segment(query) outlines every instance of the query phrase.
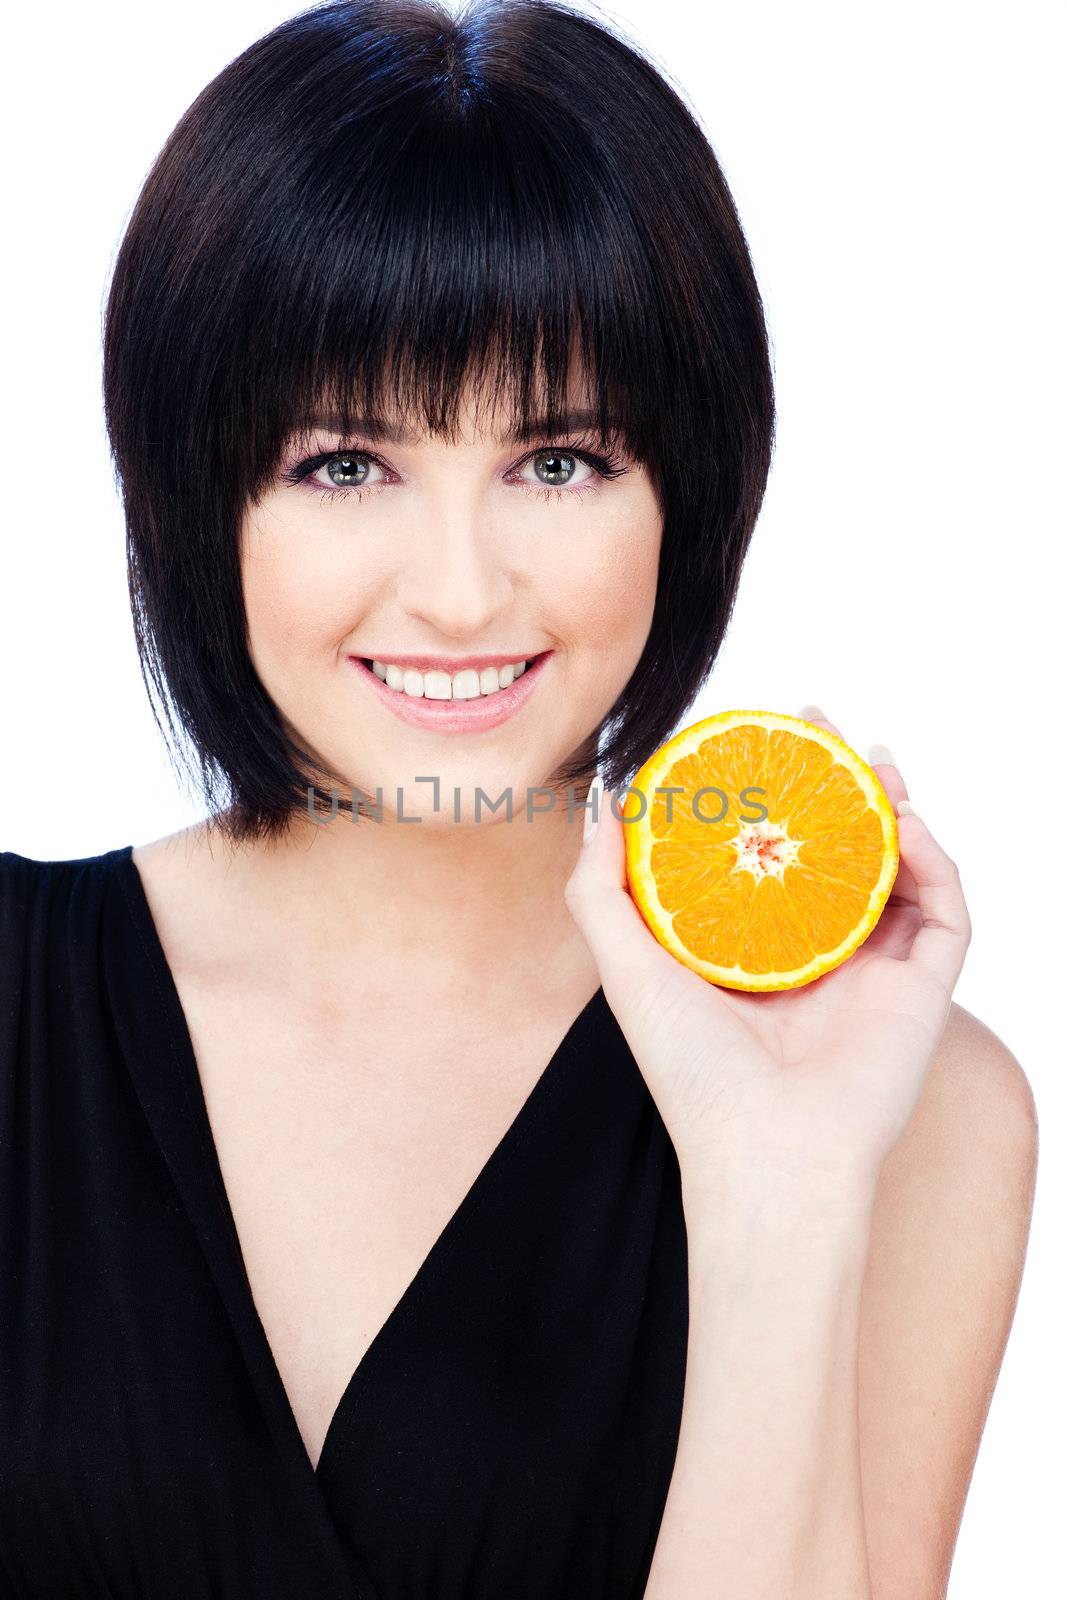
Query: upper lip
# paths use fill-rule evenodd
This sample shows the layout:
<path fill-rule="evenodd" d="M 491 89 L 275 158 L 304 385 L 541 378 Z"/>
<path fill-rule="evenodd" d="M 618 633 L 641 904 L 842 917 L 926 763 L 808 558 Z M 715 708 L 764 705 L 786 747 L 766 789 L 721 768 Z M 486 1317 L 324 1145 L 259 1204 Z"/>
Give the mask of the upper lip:
<path fill-rule="evenodd" d="M 389 654 L 361 657 L 357 659 L 376 660 L 401 667 L 423 672 L 440 671 L 451 675 L 465 669 L 483 670 L 492 667 L 498 668 L 520 661 L 528 661 L 545 652 L 484 655 L 470 655 L 451 658 L 434 657 L 423 655 Z"/>

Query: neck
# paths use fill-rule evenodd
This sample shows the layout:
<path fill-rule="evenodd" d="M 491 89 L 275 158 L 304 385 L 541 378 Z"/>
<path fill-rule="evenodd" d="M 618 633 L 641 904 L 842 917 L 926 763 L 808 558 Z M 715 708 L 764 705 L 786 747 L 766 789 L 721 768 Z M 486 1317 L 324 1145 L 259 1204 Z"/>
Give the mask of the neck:
<path fill-rule="evenodd" d="M 210 842 L 212 858 L 227 861 L 226 878 L 239 886 L 243 903 L 264 930 L 284 930 L 285 944 L 297 962 L 304 955 L 312 972 L 340 976 L 357 961 L 378 970 L 395 969 L 399 959 L 430 993 L 484 988 L 486 973 L 503 974 L 505 991 L 512 982 L 528 990 L 573 981 L 576 965 L 593 987 L 597 979 L 590 954 L 564 903 L 563 890 L 581 849 L 583 812 L 562 806 L 527 820 L 519 809 L 509 823 L 504 814 L 464 826 L 431 814 L 419 823 L 336 816 L 325 826 L 302 814 L 279 841 L 252 841 L 233 850 L 224 842 Z M 207 823 L 204 837 L 218 833 Z"/>

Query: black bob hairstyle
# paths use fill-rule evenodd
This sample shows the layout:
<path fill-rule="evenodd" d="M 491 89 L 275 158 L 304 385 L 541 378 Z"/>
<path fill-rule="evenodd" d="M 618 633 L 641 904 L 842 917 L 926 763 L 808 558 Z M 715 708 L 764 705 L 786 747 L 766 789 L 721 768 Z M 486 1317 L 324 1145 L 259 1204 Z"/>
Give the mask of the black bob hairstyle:
<path fill-rule="evenodd" d="M 295 807 L 328 802 L 335 776 L 292 740 L 249 658 L 240 568 L 240 519 L 274 479 L 287 444 L 325 410 L 350 434 L 354 418 L 409 418 L 452 440 L 464 386 L 506 396 L 517 425 L 565 410 L 576 351 L 599 419 L 592 437 L 615 438 L 649 471 L 664 522 L 654 612 L 644 654 L 610 712 L 553 777 L 585 788 L 597 767 L 614 790 L 673 732 L 714 666 L 770 471 L 776 415 L 768 336 L 750 255 L 729 189 L 700 124 L 665 76 L 612 28 L 555 0 L 474 0 L 457 12 L 434 0 L 338 0 L 304 9 L 253 43 L 206 85 L 178 122 L 144 181 L 116 257 L 103 320 L 104 415 L 126 523 L 129 588 L 140 667 L 159 728 L 192 744 L 199 786 L 232 841 L 284 833 Z"/>

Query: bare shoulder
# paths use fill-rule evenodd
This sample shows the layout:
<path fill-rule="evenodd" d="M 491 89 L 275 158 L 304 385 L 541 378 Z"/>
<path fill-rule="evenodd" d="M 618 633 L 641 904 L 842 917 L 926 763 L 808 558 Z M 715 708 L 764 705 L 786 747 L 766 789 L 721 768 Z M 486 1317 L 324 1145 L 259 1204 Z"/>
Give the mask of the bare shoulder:
<path fill-rule="evenodd" d="M 1038 1126 L 1034 1094 L 1025 1069 L 1006 1044 L 981 1020 L 955 1002 L 913 1117 L 883 1167 L 877 1192 L 861 1312 L 859 1366 L 862 1475 L 873 1593 L 881 1600 L 943 1595 L 974 1464 L 1011 1328 L 1025 1260 L 1036 1182 Z"/>
<path fill-rule="evenodd" d="M 232 848 L 226 844 L 220 831 L 211 818 L 206 818 L 183 828 L 133 847 L 133 856 L 138 865 L 144 864 L 154 876 L 166 872 L 175 872 L 182 875 L 202 871 L 209 865 L 217 867 L 233 856 Z"/>
<path fill-rule="evenodd" d="M 924 1126 L 951 1111 L 955 1113 L 966 1112 L 980 1124 L 998 1124 L 1002 1140 L 1017 1136 L 1027 1145 L 1036 1141 L 1037 1115 L 1035 1099 L 1029 1077 L 1015 1055 L 988 1025 L 953 1001 L 942 1042 L 932 1064 L 922 1100 L 916 1110 L 916 1126 L 907 1128 L 904 1139 L 921 1137 Z"/>
<path fill-rule="evenodd" d="M 955 1001 L 913 1116 L 884 1165 L 877 1190 L 872 1241 L 872 1264 L 920 1241 L 939 1253 L 964 1252 L 980 1243 L 974 1227 L 1001 1226 L 1017 1244 L 1020 1226 L 1029 1222 L 1038 1157 L 1038 1119 L 1035 1097 L 1028 1075 L 1015 1055 L 991 1028 Z"/>
<path fill-rule="evenodd" d="M 917 1245 L 942 1266 L 975 1250 L 990 1250 L 999 1236 L 1013 1257 L 1028 1228 L 1035 1184 L 1038 1153 L 1038 1119 L 1035 1097 L 1028 1075 L 1015 1055 L 990 1027 L 955 1002 L 913 1116 L 882 1169 L 875 1205 L 871 1263 L 885 1272 L 904 1253 L 914 1260 Z"/>
<path fill-rule="evenodd" d="M 200 974 L 227 970 L 255 920 L 248 918 L 232 850 L 206 820 L 134 847 L 132 854 L 155 923 L 172 970 Z"/>

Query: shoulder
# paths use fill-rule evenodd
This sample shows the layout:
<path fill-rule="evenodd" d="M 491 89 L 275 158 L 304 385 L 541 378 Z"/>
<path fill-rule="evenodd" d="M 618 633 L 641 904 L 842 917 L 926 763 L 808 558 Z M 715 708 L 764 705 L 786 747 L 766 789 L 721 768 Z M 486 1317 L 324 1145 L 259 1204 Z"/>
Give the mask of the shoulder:
<path fill-rule="evenodd" d="M 981 1020 L 954 1002 L 913 1116 L 884 1165 L 876 1196 L 873 1246 L 887 1258 L 920 1244 L 945 1261 L 960 1260 L 990 1243 L 989 1228 L 1000 1231 L 1007 1249 L 1015 1255 L 1025 1238 L 1032 1203 L 1038 1152 L 1038 1115 L 1033 1089 L 1024 1067 L 1003 1040 Z"/>
<path fill-rule="evenodd" d="M 988 1025 L 953 1001 L 942 1045 L 940 1075 L 943 1082 L 955 1072 L 967 1071 L 966 1063 L 970 1062 L 971 1078 L 980 1073 L 984 1093 L 993 1095 L 1022 1114 L 1025 1120 L 1036 1122 L 1036 1102 L 1029 1079 L 1023 1067 L 1011 1050 Z"/>
<path fill-rule="evenodd" d="M 953 1001 L 946 1027 L 911 1122 L 891 1155 L 890 1182 L 921 1170 L 924 1161 L 937 1152 L 943 1157 L 953 1152 L 973 1166 L 976 1161 L 1021 1160 L 1026 1168 L 1036 1156 L 1038 1120 L 1034 1091 L 1024 1067 L 1004 1041 L 977 1017 Z"/>
<path fill-rule="evenodd" d="M 947 1577 L 973 1467 L 1012 1324 L 1026 1254 L 1036 1181 L 1038 1125 L 1034 1093 L 1022 1064 L 992 1029 L 955 1002 L 912 1119 L 882 1169 L 875 1203 L 861 1312 L 859 1366 L 864 1495 L 872 1578 L 880 1576 L 887 1593 L 936 1593 Z"/>
<path fill-rule="evenodd" d="M 23 935 L 31 908 L 48 893 L 55 874 L 72 864 L 64 861 L 40 860 L 11 851 L 0 851 L 0 940 L 4 954 L 10 954 L 11 940 L 16 940 Z"/>
<path fill-rule="evenodd" d="M 20 910 L 24 910 L 35 901 L 77 878 L 106 871 L 130 847 L 117 847 L 97 854 L 79 857 L 39 859 L 8 850 L 0 851 L 0 903 L 11 918 Z"/>
<path fill-rule="evenodd" d="M 919 1251 L 940 1264 L 946 1291 L 955 1271 L 961 1296 L 1000 1296 L 1000 1304 L 985 1308 L 1001 1318 L 1014 1298 L 1013 1280 L 1020 1269 L 1032 1208 L 1038 1156 L 1038 1116 L 1034 1091 L 1024 1067 L 1005 1042 L 983 1021 L 954 1002 L 913 1116 L 884 1165 L 875 1201 L 872 1267 L 888 1276 L 898 1261 L 915 1260 Z"/>
<path fill-rule="evenodd" d="M 76 960 L 81 935 L 90 922 L 108 880 L 126 852 L 126 846 L 83 857 L 40 859 L 9 850 L 0 851 L 0 993 L 9 1012 L 13 995 L 19 994 L 24 973 L 30 969 L 39 975 L 62 959 Z"/>
<path fill-rule="evenodd" d="M 40 1059 L 71 1024 L 84 973 L 92 968 L 95 953 L 94 934 L 109 869 L 121 854 L 121 849 L 81 858 L 39 859 L 10 850 L 0 851 L 0 1145 L 10 1136 L 14 1117 L 27 1112 L 26 1083 L 35 1079 Z"/>
<path fill-rule="evenodd" d="M 254 852 L 233 851 L 208 822 L 202 822 L 133 848 L 131 859 L 154 926 L 172 972 L 193 981 L 217 981 L 232 978 L 240 968 L 256 928 Z"/>

